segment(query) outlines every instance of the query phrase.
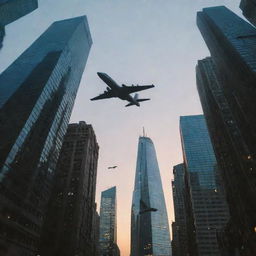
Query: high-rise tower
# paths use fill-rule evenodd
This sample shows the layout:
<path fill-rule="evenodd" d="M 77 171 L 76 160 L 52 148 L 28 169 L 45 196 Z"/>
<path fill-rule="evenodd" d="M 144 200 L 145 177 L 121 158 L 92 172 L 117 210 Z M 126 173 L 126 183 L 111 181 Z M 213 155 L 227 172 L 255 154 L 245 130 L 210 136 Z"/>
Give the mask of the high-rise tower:
<path fill-rule="evenodd" d="M 117 226 L 116 203 L 116 187 L 112 187 L 112 188 L 106 190 L 101 193 L 100 219 L 100 237 L 99 235 L 100 256 L 119 256 L 119 249 L 117 245 Z"/>
<path fill-rule="evenodd" d="M 56 164 L 72 110 L 77 91 L 92 43 L 86 17 L 84 16 L 53 23 L 23 54 L 0 75 L 0 202 L 0 249 L 7 251 L 14 251 L 19 255 L 34 255 L 37 249 L 46 207 L 51 190 Z"/>
<path fill-rule="evenodd" d="M 256 29 L 251 25 L 223 6 L 204 9 L 198 13 L 197 22 L 200 30 L 211 53 L 211 59 L 200 61 L 197 70 L 197 84 L 203 108 L 207 118 L 208 124 L 218 161 L 222 169 L 225 188 L 227 194 L 231 217 L 225 232 L 229 241 L 226 247 L 235 249 L 240 251 L 241 255 L 254 255 L 256 252 L 256 208 L 255 204 L 256 196 L 256 136 L 255 132 L 256 128 L 256 119 L 255 115 L 256 109 L 256 92 L 255 88 L 256 78 L 256 64 L 255 60 L 256 48 Z M 234 251 L 229 254 L 234 256 Z"/>
<path fill-rule="evenodd" d="M 64 139 L 57 165 L 53 191 L 49 203 L 46 220 L 43 228 L 43 232 L 39 254 L 42 256 L 57 256 L 55 255 L 69 256 L 73 254 L 82 255 L 94 256 L 94 247 L 97 242 L 93 236 L 97 227 L 93 225 L 95 214 L 95 199 L 98 153 L 98 146 L 92 126 L 80 121 L 79 123 L 69 124 L 67 132 Z"/>
<path fill-rule="evenodd" d="M 153 255 L 171 256 L 171 248 L 169 228 L 168 220 L 165 202 L 160 174 L 154 146 L 152 140 L 147 137 L 139 137 L 136 172 L 131 213 L 131 256 Z"/>
<path fill-rule="evenodd" d="M 5 26 L 14 21 L 33 11 L 38 8 L 38 0 L 0 0 L 0 49 L 2 45 L 2 41 L 5 34 Z"/>
<path fill-rule="evenodd" d="M 224 193 L 219 174 L 219 170 L 214 153 L 208 132 L 205 120 L 203 115 L 197 115 L 195 116 L 182 116 L 180 119 L 180 129 L 184 161 L 185 173 L 186 204 L 188 239 L 189 239 L 188 243 L 189 255 L 208 256 L 219 256 L 220 254 L 217 241 L 217 231 L 222 229 L 228 221 L 229 215 Z"/>

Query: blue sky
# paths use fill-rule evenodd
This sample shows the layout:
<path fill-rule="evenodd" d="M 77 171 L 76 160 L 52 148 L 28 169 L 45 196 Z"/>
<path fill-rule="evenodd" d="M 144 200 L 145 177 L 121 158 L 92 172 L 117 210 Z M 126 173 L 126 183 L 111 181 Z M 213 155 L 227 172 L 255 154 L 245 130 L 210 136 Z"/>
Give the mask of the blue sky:
<path fill-rule="evenodd" d="M 93 41 L 92 47 L 77 97 L 71 120 L 75 122 L 82 120 L 92 124 L 95 130 L 100 147 L 100 153 L 98 173 L 97 202 L 100 203 L 100 192 L 112 186 L 117 185 L 118 215 L 118 241 L 123 256 L 129 256 L 130 230 L 130 212 L 136 160 L 138 138 L 142 133 L 143 125 L 148 136 L 152 138 L 156 148 L 164 188 L 170 223 L 173 219 L 171 187 L 172 167 L 182 161 L 182 157 L 179 132 L 179 116 L 197 114 L 202 113 L 195 82 L 195 66 L 198 60 L 210 55 L 196 26 L 196 12 L 205 7 L 221 5 L 225 5 L 235 12 L 240 15 L 239 0 L 53 0 L 39 0 L 39 9 L 6 27 L 6 35 L 3 48 L 0 52 L 0 70 L 2 71 L 9 65 L 54 21 L 82 15 L 87 15 Z M 156 88 L 141 92 L 140 97 L 150 97 L 151 101 L 142 103 L 140 108 L 135 107 L 125 108 L 125 103 L 117 99 L 93 102 L 88 100 L 104 91 L 106 86 L 96 75 L 97 71 L 106 72 L 119 83 L 132 84 L 155 84 Z M 109 165 L 118 165 L 118 169 L 112 171 L 106 170 Z"/>

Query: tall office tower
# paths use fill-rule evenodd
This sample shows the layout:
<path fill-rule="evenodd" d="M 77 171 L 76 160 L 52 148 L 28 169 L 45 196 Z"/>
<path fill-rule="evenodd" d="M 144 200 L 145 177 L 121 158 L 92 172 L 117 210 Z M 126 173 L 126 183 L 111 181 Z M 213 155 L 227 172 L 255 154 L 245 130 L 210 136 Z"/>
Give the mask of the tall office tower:
<path fill-rule="evenodd" d="M 217 159 L 222 171 L 222 175 L 227 192 L 228 201 L 231 214 L 229 222 L 225 228 L 219 235 L 220 244 L 223 252 L 226 251 L 226 255 L 239 255 L 239 251 L 245 242 L 248 236 L 244 236 L 240 229 L 239 218 L 243 218 L 246 223 L 246 216 L 244 213 L 240 216 L 233 213 L 240 213 L 244 212 L 242 205 L 243 205 L 243 196 L 244 190 L 242 184 L 243 177 L 241 175 L 241 154 L 244 150 L 243 146 L 244 144 L 239 130 L 237 126 L 230 107 L 224 94 L 221 84 L 222 83 L 217 74 L 215 65 L 211 58 L 209 57 L 199 61 L 196 68 L 197 86 L 202 106 L 205 116 Z"/>
<path fill-rule="evenodd" d="M 55 168 L 63 140 L 68 124 L 76 95 L 92 42 L 86 17 L 84 16 L 56 22 L 51 25 L 23 54 L 0 75 L 0 200 L 0 255 L 6 255 L 1 251 L 8 251 L 7 255 L 11 254 L 11 251 L 15 251 L 17 255 L 34 255 L 37 249 L 46 207 L 50 195 Z"/>
<path fill-rule="evenodd" d="M 99 240 L 100 250 L 100 256 L 119 256 L 120 253 L 117 244 L 117 227 L 116 204 L 116 187 L 112 187 L 112 188 L 106 190 L 101 193 L 101 197 L 100 218 L 100 236 Z"/>
<path fill-rule="evenodd" d="M 255 132 L 256 128 L 256 101 L 255 103 L 256 91 L 254 87 L 256 80 L 256 64 L 255 60 L 256 48 L 256 29 L 248 23 L 224 7 L 206 8 L 198 14 L 198 25 L 212 55 L 212 59 L 215 65 L 215 72 L 218 79 L 218 84 L 229 108 L 230 113 L 230 119 L 226 116 L 221 119 L 215 117 L 211 117 L 212 123 L 223 122 L 215 125 L 226 127 L 225 130 L 217 132 L 223 134 L 226 132 L 225 136 L 226 142 L 223 141 L 221 146 L 215 145 L 223 152 L 228 152 L 227 162 L 230 162 L 230 166 L 222 167 L 225 186 L 228 198 L 231 215 L 231 221 L 227 233 L 234 238 L 232 244 L 237 244 L 242 255 L 248 255 L 255 254 L 256 250 L 256 207 L 255 203 L 256 197 L 256 136 Z M 229 128 L 224 124 L 225 120 L 229 123 Z M 216 134 L 211 134 L 218 141 Z M 218 111 L 223 114 L 222 108 Z M 223 160 L 218 157 L 220 163 Z M 206 104 L 215 104 L 211 102 Z"/>
<path fill-rule="evenodd" d="M 193 249 L 193 253 L 189 251 L 190 255 L 207 256 L 219 256 L 220 252 L 218 247 L 216 233 L 224 227 L 227 222 L 229 217 L 227 205 L 225 200 L 225 196 L 220 182 L 219 171 L 207 128 L 205 120 L 203 115 L 197 115 L 193 116 L 182 116 L 180 119 L 180 129 L 184 161 L 185 171 L 185 188 L 187 192 L 186 202 L 188 209 L 189 216 L 187 216 L 188 230 L 189 237 L 194 239 L 194 244 L 192 249 L 189 244 L 189 250 Z M 193 248 L 195 244 L 197 248 Z"/>
<path fill-rule="evenodd" d="M 184 164 L 181 164 L 174 166 L 173 170 L 174 180 L 173 179 L 172 184 L 173 200 L 174 204 L 175 222 L 173 230 L 173 237 L 175 241 L 176 254 L 172 253 L 175 255 L 180 256 L 187 256 L 187 238 L 186 219 L 185 198 L 185 173 Z"/>
<path fill-rule="evenodd" d="M 38 8 L 38 0 L 0 0 L 0 49 L 2 45 L 2 41 L 5 34 L 5 29 L 4 27 L 10 23 L 24 16 Z"/>
<path fill-rule="evenodd" d="M 43 226 L 43 230 L 40 248 L 39 255 L 44 256 L 55 256 L 60 255 L 64 256 L 77 255 L 83 255 L 94 256 L 94 244 L 95 246 L 94 234 L 96 226 L 94 226 L 95 204 L 96 179 L 97 173 L 98 149 L 99 149 L 93 129 L 91 125 L 87 125 L 83 120 L 78 123 L 69 124 L 67 132 L 64 139 L 57 165 L 53 191 L 49 203 L 46 220 Z"/>
<path fill-rule="evenodd" d="M 254 0 L 241 0 L 240 7 L 243 12 L 243 14 L 252 24 L 256 25 L 256 1 Z"/>
<path fill-rule="evenodd" d="M 160 174 L 154 145 L 151 139 L 143 136 L 139 138 L 135 181 L 131 211 L 131 256 L 152 255 L 171 256 L 171 248 L 169 228 L 168 220 L 165 202 Z"/>

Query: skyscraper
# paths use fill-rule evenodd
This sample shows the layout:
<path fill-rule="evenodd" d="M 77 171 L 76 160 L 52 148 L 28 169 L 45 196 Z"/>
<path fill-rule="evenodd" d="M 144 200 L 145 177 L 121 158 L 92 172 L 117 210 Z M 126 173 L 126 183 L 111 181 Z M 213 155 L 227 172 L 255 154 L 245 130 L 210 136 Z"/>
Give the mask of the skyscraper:
<path fill-rule="evenodd" d="M 185 173 L 184 164 L 180 164 L 175 166 L 174 165 L 173 171 L 174 179 L 172 182 L 173 200 L 174 204 L 175 222 L 173 225 L 173 242 L 176 252 L 176 254 L 172 253 L 175 255 L 180 256 L 187 256 L 188 245 L 187 244 L 187 236 L 186 219 L 185 196 Z"/>
<path fill-rule="evenodd" d="M 230 221 L 225 232 L 227 237 L 229 237 L 227 246 L 234 250 L 238 249 L 242 255 L 253 255 L 256 251 L 256 208 L 255 204 L 256 196 L 256 163 L 255 159 L 256 153 L 256 136 L 255 132 L 256 126 L 256 120 L 255 116 L 256 106 L 255 100 L 256 94 L 254 87 L 256 80 L 256 64 L 255 60 L 256 48 L 256 29 L 248 23 L 224 7 L 214 7 L 205 9 L 198 13 L 198 25 L 201 32 L 212 55 L 212 62 L 208 61 L 201 61 L 198 66 L 197 72 L 198 82 L 198 88 L 203 108 L 206 114 L 209 128 L 218 160 L 222 168 L 225 187 L 227 194 L 231 217 Z M 217 92 L 220 96 L 216 97 Z"/>
<path fill-rule="evenodd" d="M 33 11 L 38 8 L 38 0 L 0 0 L 0 49 L 2 46 L 2 41 L 5 34 L 5 29 L 4 27 L 10 23 L 16 20 Z"/>
<path fill-rule="evenodd" d="M 132 203 L 131 216 L 131 256 L 152 255 L 171 256 L 171 248 L 169 228 L 168 220 L 161 180 L 155 149 L 152 140 L 147 137 L 139 137 L 136 172 Z"/>
<path fill-rule="evenodd" d="M 241 0 L 240 7 L 243 12 L 243 14 L 252 24 L 256 25 L 256 1 L 254 0 Z"/>
<path fill-rule="evenodd" d="M 194 239 L 193 243 L 189 242 L 189 250 L 193 248 L 193 252 L 189 251 L 190 255 L 207 256 L 219 256 L 220 254 L 217 241 L 216 233 L 224 227 L 228 220 L 229 215 L 224 193 L 220 182 L 219 171 L 207 128 L 205 120 L 203 115 L 196 115 L 194 116 L 182 116 L 180 119 L 180 129 L 185 170 L 185 184 L 187 196 L 186 200 L 188 216 L 187 217 L 189 239 Z M 195 244 L 197 248 L 194 248 Z"/>
<path fill-rule="evenodd" d="M 77 91 L 90 49 L 92 43 L 86 17 L 83 16 L 53 23 L 23 54 L 0 75 L 0 203 L 0 235 L 0 250 L 9 252 L 14 251 L 19 255 L 34 255 L 37 250 L 46 207 L 51 191 L 54 172 L 64 136 L 67 128 Z"/>
<path fill-rule="evenodd" d="M 230 210 L 232 214 L 228 224 L 222 232 L 222 235 L 219 236 L 220 243 L 223 251 L 229 251 L 229 255 L 237 255 L 243 244 L 245 244 L 243 234 L 240 230 L 240 219 L 242 217 L 246 221 L 247 215 L 243 210 L 243 199 L 244 195 L 243 180 L 243 175 L 241 175 L 241 162 L 244 143 L 237 125 L 234 118 L 230 107 L 224 94 L 219 77 L 216 71 L 216 66 L 210 57 L 209 57 L 199 61 L 196 70 L 197 82 L 197 86 L 202 106 L 206 119 L 209 131 L 211 137 L 218 162 L 221 168 L 221 172 L 226 189 L 228 200 Z M 234 213 L 244 212 L 241 216 L 240 216 Z"/>
<path fill-rule="evenodd" d="M 60 255 L 65 256 L 69 256 L 73 254 L 80 255 L 97 256 L 94 254 L 95 248 L 96 238 L 92 236 L 97 232 L 93 230 L 98 227 L 94 223 L 96 207 L 95 204 L 96 178 L 97 174 L 98 146 L 92 126 L 80 121 L 79 123 L 69 124 L 67 132 L 64 139 L 57 165 L 53 191 L 49 203 L 46 220 L 43 228 L 43 232 L 39 254 L 42 256 L 55 256 Z"/>
<path fill-rule="evenodd" d="M 100 218 L 100 235 L 99 239 L 100 251 L 100 256 L 119 256 L 120 253 L 117 244 L 117 226 L 116 203 L 116 187 L 112 187 L 112 188 L 106 190 L 101 193 L 101 197 Z"/>

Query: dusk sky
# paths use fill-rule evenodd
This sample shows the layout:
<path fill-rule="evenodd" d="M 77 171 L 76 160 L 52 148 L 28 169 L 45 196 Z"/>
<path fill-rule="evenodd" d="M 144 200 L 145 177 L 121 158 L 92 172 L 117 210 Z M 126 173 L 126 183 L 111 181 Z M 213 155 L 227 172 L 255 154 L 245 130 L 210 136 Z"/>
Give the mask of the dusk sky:
<path fill-rule="evenodd" d="M 97 202 L 99 208 L 100 202 L 100 192 L 112 186 L 117 186 L 117 195 L 118 243 L 122 256 L 129 256 L 130 248 L 130 224 L 131 204 L 134 181 L 138 140 L 144 126 L 147 135 L 153 140 L 156 149 L 167 207 L 170 226 L 174 219 L 171 188 L 172 166 L 182 162 L 182 156 L 179 132 L 179 116 L 186 115 L 201 114 L 202 112 L 195 82 L 195 66 L 198 60 L 210 55 L 196 25 L 196 12 L 205 7 L 224 5 L 241 16 L 239 6 L 240 0 L 39 0 L 39 9 L 6 27 L 6 35 L 3 48 L 0 52 L 0 68 L 1 72 L 15 60 L 54 21 L 87 14 L 93 43 L 80 87 L 70 122 L 76 122 L 83 120 L 93 125 L 100 148 L 97 184 Z M 97 101 L 93 102 L 89 99 L 105 91 L 106 86 L 97 75 L 98 71 L 107 73 L 118 83 L 127 85 L 136 84 L 155 84 L 155 88 L 140 93 L 141 98 L 151 98 L 151 101 L 142 102 L 140 107 L 133 106 L 128 108 L 124 107 L 126 102 L 116 99 Z M 118 169 L 108 170 L 107 166 L 117 165 Z"/>

